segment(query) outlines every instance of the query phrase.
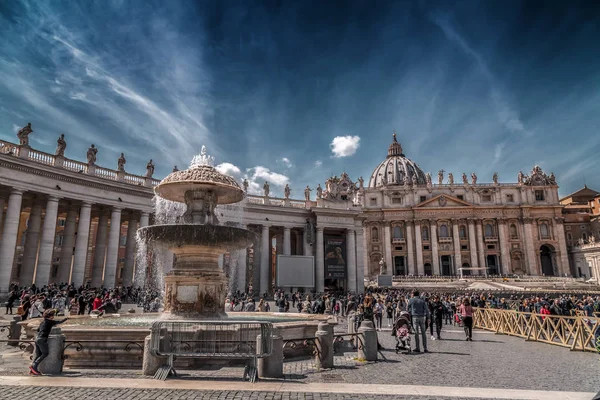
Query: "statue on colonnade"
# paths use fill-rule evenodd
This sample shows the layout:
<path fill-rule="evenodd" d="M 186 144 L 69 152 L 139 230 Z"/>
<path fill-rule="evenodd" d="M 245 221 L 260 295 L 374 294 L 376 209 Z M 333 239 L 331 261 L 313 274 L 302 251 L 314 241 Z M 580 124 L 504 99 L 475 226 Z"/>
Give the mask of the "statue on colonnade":
<path fill-rule="evenodd" d="M 31 127 L 31 123 L 29 122 L 26 126 L 22 128 L 18 131 L 17 136 L 20 142 L 20 145 L 25 146 L 29 146 L 29 141 L 28 137 L 33 131 Z"/>
<path fill-rule="evenodd" d="M 96 162 L 97 156 L 98 148 L 96 148 L 94 144 L 91 144 L 91 145 L 87 152 L 87 158 L 88 164 L 93 164 Z"/>
<path fill-rule="evenodd" d="M 64 134 L 61 134 L 57 141 L 57 147 L 55 153 L 56 156 L 59 156 L 64 157 L 65 149 L 66 151 L 67 144 L 64 138 Z"/>

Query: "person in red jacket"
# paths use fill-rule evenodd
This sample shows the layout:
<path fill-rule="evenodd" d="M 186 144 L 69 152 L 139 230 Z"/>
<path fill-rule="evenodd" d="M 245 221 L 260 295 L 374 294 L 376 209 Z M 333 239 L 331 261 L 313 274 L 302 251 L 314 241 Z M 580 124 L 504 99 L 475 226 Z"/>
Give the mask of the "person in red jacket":
<path fill-rule="evenodd" d="M 97 310 L 101 307 L 103 303 L 102 299 L 100 295 L 97 295 L 93 302 L 92 310 Z"/>
<path fill-rule="evenodd" d="M 545 315 L 551 315 L 551 313 L 549 303 L 544 303 L 543 307 L 540 310 L 540 314 Z M 545 317 L 544 315 L 542 318 L 542 322 L 545 318 Z"/>

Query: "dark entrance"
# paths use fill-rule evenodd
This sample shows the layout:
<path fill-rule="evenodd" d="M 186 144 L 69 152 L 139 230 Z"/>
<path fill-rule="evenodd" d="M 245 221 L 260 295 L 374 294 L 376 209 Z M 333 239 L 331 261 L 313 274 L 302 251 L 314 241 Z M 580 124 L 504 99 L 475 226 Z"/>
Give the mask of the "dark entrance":
<path fill-rule="evenodd" d="M 491 275 L 497 275 L 498 273 L 497 256 L 495 255 L 487 255 L 487 266 L 488 274 Z"/>
<path fill-rule="evenodd" d="M 447 255 L 442 255 L 441 258 L 441 275 L 443 276 L 447 276 L 451 275 L 451 257 Z"/>
<path fill-rule="evenodd" d="M 431 276 L 432 274 L 432 267 L 430 263 L 425 263 L 424 266 L 424 274 L 427 276 Z"/>
<path fill-rule="evenodd" d="M 540 248 L 540 258 L 542 270 L 542 274 L 545 276 L 554 276 L 554 271 L 552 261 L 552 249 L 547 245 L 542 245 Z"/>
<path fill-rule="evenodd" d="M 463 270 L 462 272 L 463 276 L 470 276 L 471 274 L 471 270 L 467 269 L 463 269 L 466 268 L 470 268 L 470 265 L 468 263 L 464 263 L 462 264 Z"/>
<path fill-rule="evenodd" d="M 394 259 L 394 275 L 407 275 L 406 266 L 405 268 L 404 256 L 395 256 Z"/>

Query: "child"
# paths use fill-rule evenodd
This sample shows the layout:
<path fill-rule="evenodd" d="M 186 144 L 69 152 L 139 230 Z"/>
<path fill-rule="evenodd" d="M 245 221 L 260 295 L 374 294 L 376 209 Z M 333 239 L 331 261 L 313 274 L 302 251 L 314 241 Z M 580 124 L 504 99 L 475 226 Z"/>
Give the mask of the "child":
<path fill-rule="evenodd" d="M 44 311 L 43 316 L 43 320 L 39 326 L 38 333 L 35 343 L 36 357 L 33 361 L 32 365 L 29 367 L 31 375 L 41 375 L 37 368 L 40 363 L 48 356 L 49 352 L 48 342 L 48 337 L 53 327 L 66 321 L 68 318 L 58 321 L 54 320 L 56 312 L 52 309 Z"/>

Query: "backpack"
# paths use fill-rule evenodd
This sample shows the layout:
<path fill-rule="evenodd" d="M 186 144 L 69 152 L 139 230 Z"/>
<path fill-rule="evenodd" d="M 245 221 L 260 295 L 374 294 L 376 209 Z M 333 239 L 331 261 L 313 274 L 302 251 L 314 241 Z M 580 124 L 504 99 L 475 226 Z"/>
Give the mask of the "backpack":
<path fill-rule="evenodd" d="M 23 305 L 19 305 L 19 306 L 16 313 L 18 314 L 16 315 L 24 315 L 25 313 Z"/>

